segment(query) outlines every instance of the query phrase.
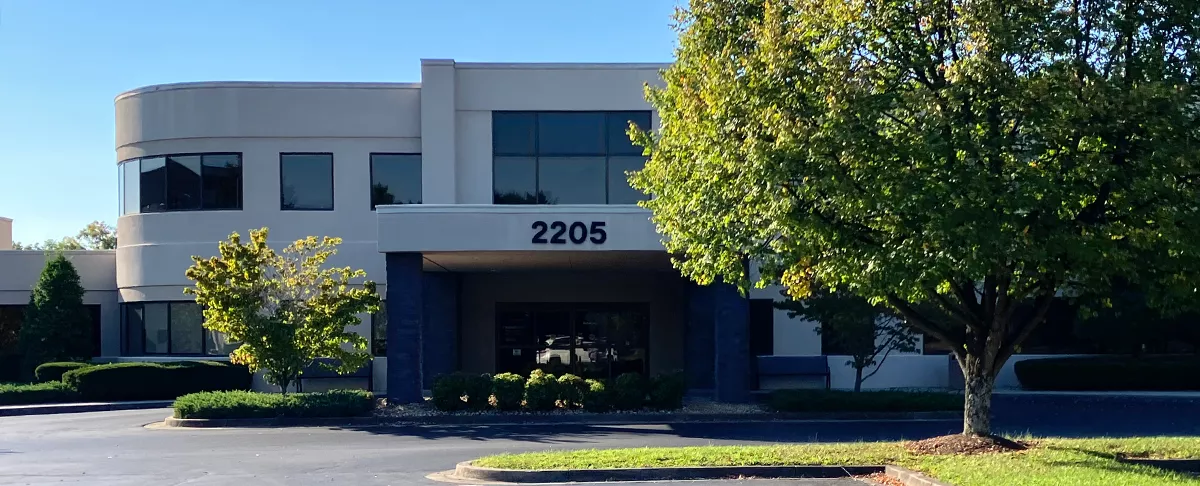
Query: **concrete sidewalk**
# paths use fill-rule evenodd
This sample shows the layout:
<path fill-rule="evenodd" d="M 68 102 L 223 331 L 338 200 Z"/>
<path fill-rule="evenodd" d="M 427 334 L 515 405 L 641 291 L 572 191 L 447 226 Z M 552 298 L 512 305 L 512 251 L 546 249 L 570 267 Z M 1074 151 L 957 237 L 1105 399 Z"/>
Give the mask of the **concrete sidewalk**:
<path fill-rule="evenodd" d="M 105 411 L 162 408 L 169 407 L 173 404 L 173 400 L 154 400 L 148 401 L 104 402 L 86 402 L 19 405 L 8 405 L 0 406 L 0 417 L 9 416 L 73 413 Z"/>

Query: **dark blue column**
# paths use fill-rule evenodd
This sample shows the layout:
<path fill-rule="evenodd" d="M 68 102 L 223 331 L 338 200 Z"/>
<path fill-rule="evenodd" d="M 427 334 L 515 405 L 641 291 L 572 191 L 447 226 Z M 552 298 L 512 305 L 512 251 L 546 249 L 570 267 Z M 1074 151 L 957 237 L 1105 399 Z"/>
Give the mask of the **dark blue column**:
<path fill-rule="evenodd" d="M 711 286 L 699 286 L 690 280 L 686 282 L 688 308 L 685 332 L 685 370 L 689 380 L 689 386 L 693 391 L 712 390 L 714 385 L 714 339 L 713 290 Z"/>
<path fill-rule="evenodd" d="M 457 274 L 446 272 L 430 272 L 424 274 L 423 305 L 424 319 L 423 336 L 423 382 L 426 389 L 432 388 L 433 380 L 439 375 L 457 371 L 459 366 L 458 357 L 458 311 L 459 279 Z"/>
<path fill-rule="evenodd" d="M 735 286 L 727 284 L 712 284 L 712 298 L 714 322 L 715 365 L 714 378 L 714 399 L 720 402 L 741 403 L 749 401 L 750 395 L 749 324 L 749 302 L 738 290 Z"/>
<path fill-rule="evenodd" d="M 385 253 L 387 279 L 386 296 L 388 318 L 387 335 L 387 396 L 391 403 L 417 403 L 423 400 L 421 383 L 422 367 L 423 292 L 424 282 L 422 267 L 422 257 L 420 253 L 405 252 L 401 253 Z"/>

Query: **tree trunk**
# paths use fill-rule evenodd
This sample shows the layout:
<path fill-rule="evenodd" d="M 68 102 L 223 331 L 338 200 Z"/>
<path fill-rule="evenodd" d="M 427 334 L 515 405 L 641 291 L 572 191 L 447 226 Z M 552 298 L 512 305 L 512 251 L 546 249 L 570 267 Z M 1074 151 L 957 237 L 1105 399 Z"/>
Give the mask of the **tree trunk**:
<path fill-rule="evenodd" d="M 290 378 L 281 378 L 279 385 L 282 395 L 286 395 L 288 392 L 288 388 L 291 382 Z"/>
<path fill-rule="evenodd" d="M 863 376 L 863 368 L 859 367 L 855 367 L 856 374 L 855 378 L 854 391 L 859 393 L 861 390 L 861 386 L 863 379 L 862 374 Z"/>
<path fill-rule="evenodd" d="M 995 378 L 988 373 L 978 373 L 979 377 L 964 373 L 965 377 L 964 404 L 964 415 L 963 434 L 981 436 L 991 435 L 990 424 L 990 413 L 992 396 L 995 384 Z"/>

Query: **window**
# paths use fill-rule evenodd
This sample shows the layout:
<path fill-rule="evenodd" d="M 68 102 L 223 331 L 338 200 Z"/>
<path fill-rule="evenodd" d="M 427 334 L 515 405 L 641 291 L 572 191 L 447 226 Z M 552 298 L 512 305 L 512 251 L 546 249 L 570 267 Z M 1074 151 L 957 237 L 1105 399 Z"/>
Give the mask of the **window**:
<path fill-rule="evenodd" d="M 498 204 L 635 204 L 646 196 L 628 185 L 626 172 L 640 170 L 645 162 L 641 147 L 632 144 L 626 132 L 631 121 L 641 129 L 650 128 L 651 116 L 649 111 L 630 112 L 493 112 L 493 203 Z"/>
<path fill-rule="evenodd" d="M 149 157 L 124 161 L 119 166 L 119 179 L 118 184 L 121 214 L 135 214 L 141 212 L 158 212 L 204 210 L 241 210 L 241 155 L 234 153 L 179 154 Z"/>
<path fill-rule="evenodd" d="M 371 209 L 382 204 L 420 204 L 422 200 L 421 169 L 421 156 L 417 154 L 386 154 L 374 153 L 370 155 L 371 187 Z"/>
<path fill-rule="evenodd" d="M 282 210 L 332 210 L 334 206 L 333 167 L 333 155 L 326 153 L 280 153 L 281 205 Z"/>
<path fill-rule="evenodd" d="M 386 302 L 381 302 L 379 311 L 371 315 L 371 344 L 373 356 L 380 357 L 387 357 L 387 317 Z"/>
<path fill-rule="evenodd" d="M 773 355 L 774 315 L 775 311 L 773 299 L 749 299 L 749 345 L 751 357 L 767 355 Z"/>
<path fill-rule="evenodd" d="M 649 312 L 642 304 L 600 303 L 575 304 L 565 303 L 498 303 L 496 309 L 496 371 L 526 374 L 536 368 L 553 374 L 573 373 L 586 378 L 610 379 L 627 372 L 646 373 Z"/>
<path fill-rule="evenodd" d="M 122 354 L 128 356 L 152 355 L 156 354 L 173 355 L 227 355 L 237 347 L 237 343 L 230 343 L 223 334 L 205 330 L 202 325 L 203 321 L 202 308 L 194 302 L 150 302 L 122 304 Z"/>

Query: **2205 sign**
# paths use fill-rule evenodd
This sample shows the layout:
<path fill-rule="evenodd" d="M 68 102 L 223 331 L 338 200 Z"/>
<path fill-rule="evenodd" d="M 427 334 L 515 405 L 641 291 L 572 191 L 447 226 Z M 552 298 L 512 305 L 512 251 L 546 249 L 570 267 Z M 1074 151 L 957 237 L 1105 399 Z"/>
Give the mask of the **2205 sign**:
<path fill-rule="evenodd" d="M 589 240 L 595 244 L 603 244 L 607 239 L 607 234 L 604 228 L 606 222 L 590 222 L 590 226 L 582 222 L 574 222 L 568 223 L 560 221 L 553 221 L 548 224 L 544 221 L 534 221 L 531 227 L 535 232 L 532 238 L 531 242 L 535 244 L 565 244 L 569 241 L 575 244 L 582 244 Z M 549 232 L 549 239 L 546 238 Z"/>

